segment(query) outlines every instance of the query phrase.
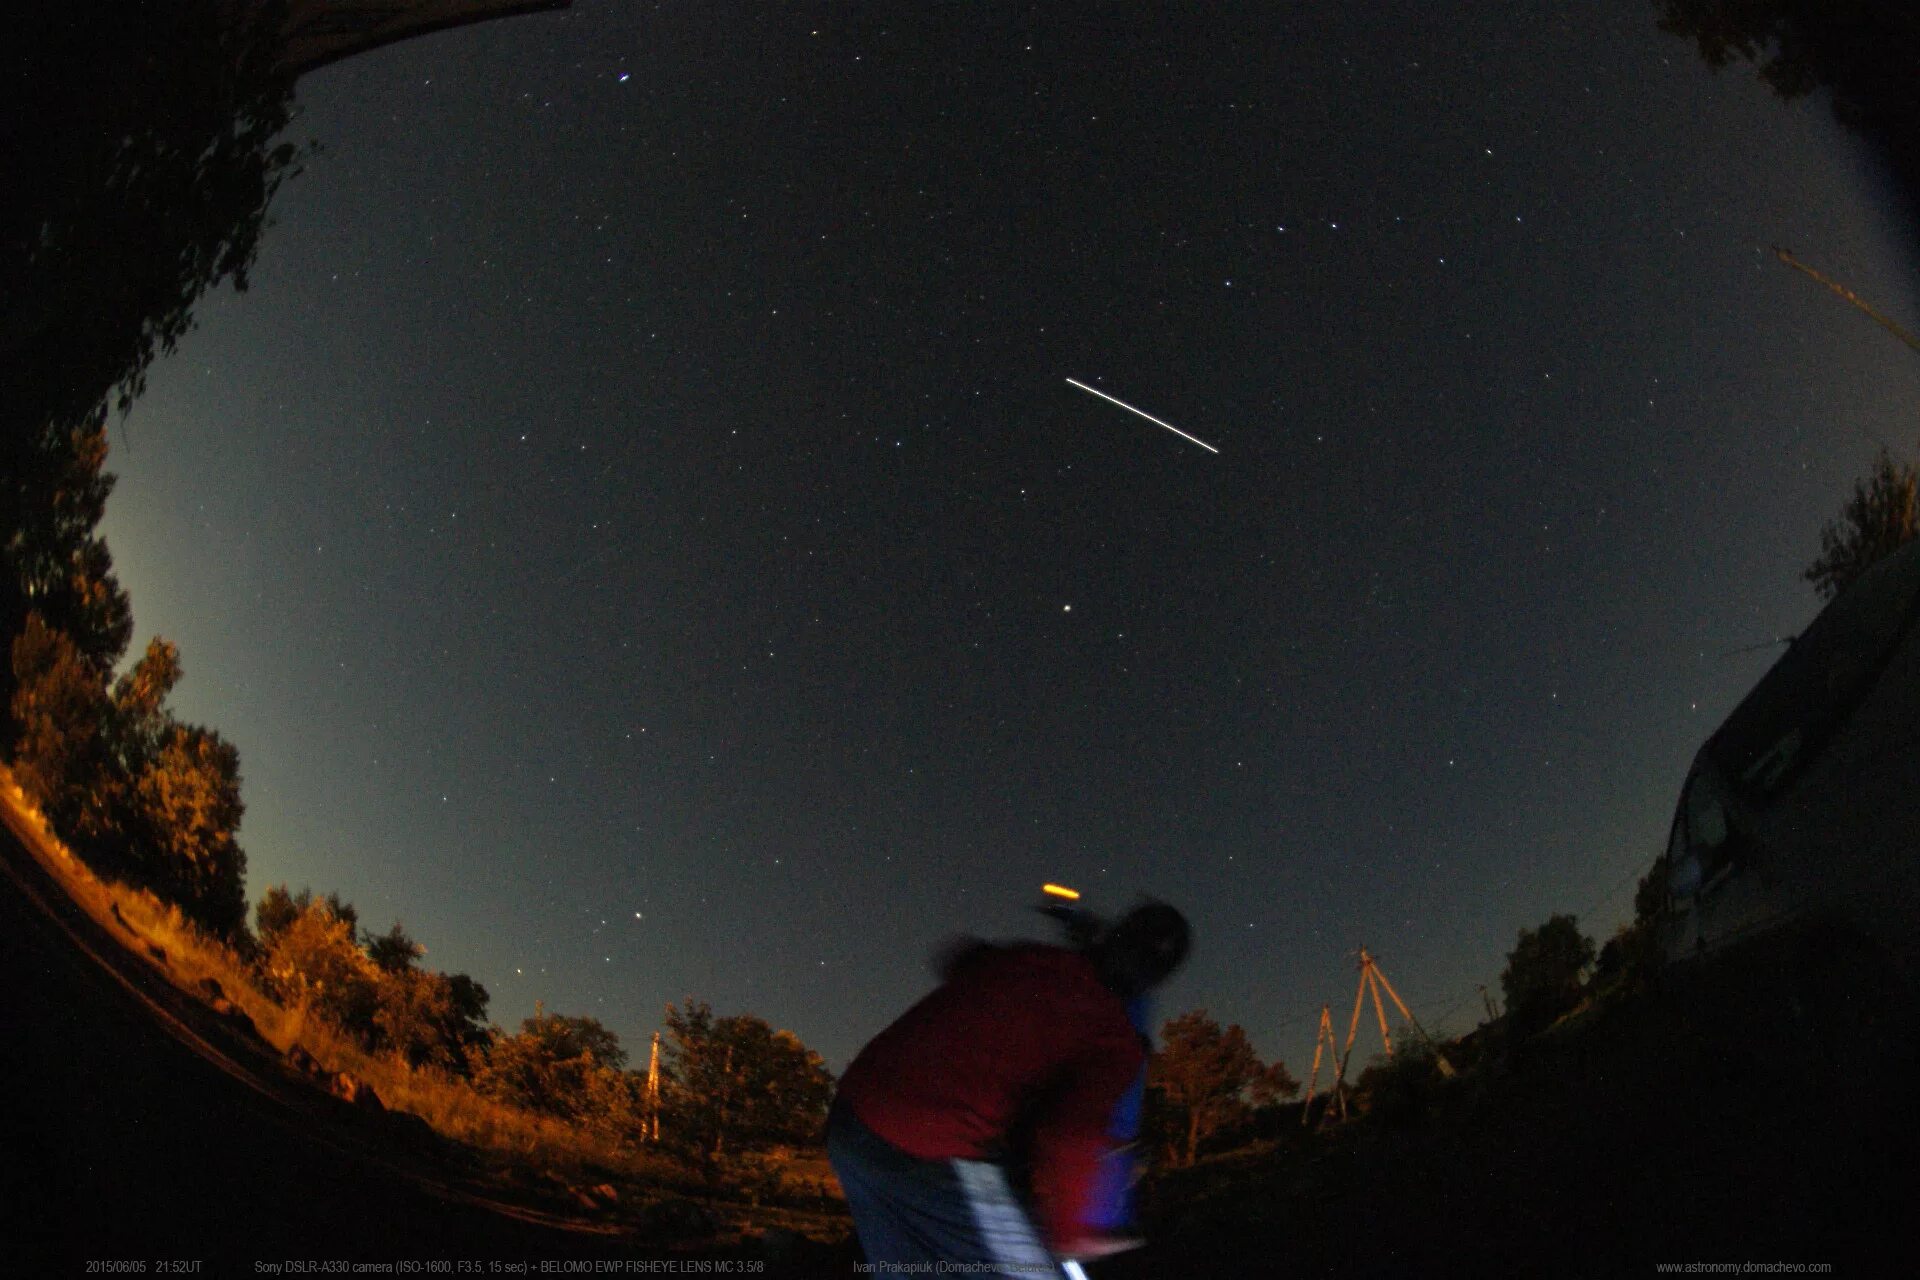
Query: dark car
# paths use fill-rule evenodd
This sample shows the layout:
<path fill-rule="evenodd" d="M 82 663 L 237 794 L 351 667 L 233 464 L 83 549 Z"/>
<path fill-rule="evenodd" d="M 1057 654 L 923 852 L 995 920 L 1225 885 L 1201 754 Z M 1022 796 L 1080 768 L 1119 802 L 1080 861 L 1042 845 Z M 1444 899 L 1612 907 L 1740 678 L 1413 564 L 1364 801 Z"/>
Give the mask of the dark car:
<path fill-rule="evenodd" d="M 1920 541 L 1913 541 L 1876 564 L 1823 609 L 1698 752 L 1682 793 L 1668 843 L 1668 905 L 1661 939 L 1674 960 L 1796 917 L 1830 917 L 1864 933 L 1917 977 L 1915 927 L 1920 921 L 1920 617 Z"/>

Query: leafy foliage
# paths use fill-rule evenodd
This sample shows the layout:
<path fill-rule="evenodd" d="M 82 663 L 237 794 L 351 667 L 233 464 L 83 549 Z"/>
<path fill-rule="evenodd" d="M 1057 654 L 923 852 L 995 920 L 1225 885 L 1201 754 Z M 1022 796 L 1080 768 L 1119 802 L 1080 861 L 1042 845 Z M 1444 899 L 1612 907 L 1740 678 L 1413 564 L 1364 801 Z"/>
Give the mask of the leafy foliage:
<path fill-rule="evenodd" d="M 296 895 L 281 884 L 268 889 L 255 908 L 255 930 L 267 975 L 284 999 L 301 1001 L 370 1050 L 391 1052 L 414 1067 L 429 1067 L 461 1076 L 471 1074 L 493 1040 L 486 1017 L 489 993 L 466 974 L 442 974 L 416 965 L 425 951 L 397 921 L 385 935 L 356 935 L 357 911 L 335 892 L 319 899 L 306 887 Z"/>
<path fill-rule="evenodd" d="M 488 992 L 466 974 L 447 975 L 408 967 L 397 971 L 383 970 L 374 1022 L 382 1044 L 414 1066 L 429 1066 L 457 1074 L 468 1074 L 492 1040 L 485 1019 Z"/>
<path fill-rule="evenodd" d="M 819 1055 L 788 1031 L 776 1030 L 760 1018 L 744 1014 L 715 1019 L 708 1004 L 688 999 L 684 1009 L 667 1005 L 666 1097 L 677 1142 L 710 1159 L 718 1159 L 728 1148 L 818 1141 L 834 1081 Z"/>
<path fill-rule="evenodd" d="M 1622 923 L 1601 948 L 1595 965 L 1592 985 L 1596 996 L 1612 997 L 1620 993 L 1639 989 L 1660 966 L 1663 956 L 1654 927 L 1648 923 Z"/>
<path fill-rule="evenodd" d="M 390 975 L 399 975 L 412 971 L 416 961 L 426 954 L 426 948 L 408 936 L 397 920 L 386 935 L 367 935 L 365 942 L 369 956 L 382 971 Z"/>
<path fill-rule="evenodd" d="M 1716 71 L 1736 59 L 1756 64 L 1760 78 L 1783 99 L 1793 99 L 1824 87 L 1832 93 L 1834 114 L 1845 124 L 1882 142 L 1909 183 L 1920 179 L 1920 80 L 1912 71 L 1920 46 L 1920 21 L 1909 6 L 1882 0 L 1657 0 L 1661 30 L 1693 40 L 1701 58 Z"/>
<path fill-rule="evenodd" d="M 1920 468 L 1896 460 L 1883 446 L 1878 453 L 1868 476 L 1858 480 L 1839 517 L 1826 523 L 1821 530 L 1821 553 L 1802 573 L 1825 601 L 1837 596 L 1872 565 L 1920 534 Z"/>
<path fill-rule="evenodd" d="M 103 733 L 111 702 L 98 672 L 65 633 L 48 626 L 36 611 L 11 646 L 11 667 L 14 685 L 10 710 L 16 730 L 12 767 L 26 795 L 81 852 L 99 835 L 101 816 L 109 806 L 96 790 L 111 776 Z"/>
<path fill-rule="evenodd" d="M 14 194 L 1 221 L 0 295 L 8 298 L 7 357 L 35 370 L 7 409 L 35 425 L 84 417 L 116 386 L 122 408 L 138 393 L 147 367 L 191 328 L 191 307 L 205 290 L 227 281 L 244 290 L 274 192 L 301 162 L 297 148 L 275 140 L 292 120 L 292 73 L 278 65 L 284 0 L 237 7 L 219 0 L 177 0 L 164 6 L 109 6 L 84 1 L 77 6 L 35 6 L 22 13 L 4 83 L 4 186 Z"/>
<path fill-rule="evenodd" d="M 91 422 L 41 434 L 18 456 L 20 465 L 0 481 L 0 511 L 15 513 L 12 521 L 0 529 L 0 562 L 14 591 L 51 628 L 64 633 L 103 678 L 124 654 L 133 628 L 129 599 L 112 571 L 111 555 L 97 530 L 115 479 L 103 470 L 108 447 L 103 422 L 98 415 Z"/>
<path fill-rule="evenodd" d="M 1162 1029 L 1162 1043 L 1149 1062 L 1148 1094 L 1153 1113 L 1150 1125 L 1168 1162 L 1178 1166 L 1192 1166 L 1203 1141 L 1226 1127 L 1246 1120 L 1253 1105 L 1295 1095 L 1300 1087 L 1280 1061 L 1263 1065 L 1241 1027 L 1236 1024 L 1223 1028 L 1201 1008 L 1169 1020 Z"/>
<path fill-rule="evenodd" d="M 1445 1082 L 1435 1050 L 1424 1041 L 1413 1037 L 1401 1045 L 1393 1054 L 1369 1066 L 1355 1083 L 1356 1094 L 1363 1099 L 1368 1114 L 1393 1127 L 1411 1127 L 1426 1119 L 1432 1111 Z"/>
<path fill-rule="evenodd" d="M 284 884 L 269 888 L 255 908 L 255 934 L 264 947 L 279 933 L 294 922 L 314 901 L 312 890 L 303 887 L 298 895 L 290 894 Z M 336 890 L 323 900 L 330 913 L 352 926 L 358 923 L 357 911 L 351 904 L 343 902 Z"/>
<path fill-rule="evenodd" d="M 1522 929 L 1500 979 L 1511 1025 L 1521 1036 L 1537 1031 L 1571 1008 L 1580 998 L 1584 975 L 1595 959 L 1594 942 L 1579 932 L 1576 916 L 1556 913 L 1536 929 Z"/>
<path fill-rule="evenodd" d="M 134 797 L 142 828 L 140 838 L 155 864 L 151 880 L 169 889 L 169 896 L 190 915 L 223 936 L 234 936 L 243 929 L 246 913 L 244 889 L 245 856 L 235 837 L 243 811 L 237 750 L 213 731 L 195 726 L 170 724 L 165 740 L 135 779 Z"/>
<path fill-rule="evenodd" d="M 225 282 L 244 290 L 275 192 L 301 166 L 301 150 L 277 139 L 292 121 L 293 77 L 277 63 L 285 0 L 238 6 L 217 0 L 134 6 L 79 0 L 72 4 L 30 6 L 18 14 L 0 59 L 0 259 L 0 638 L 10 644 L 35 610 L 104 674 L 117 662 L 131 635 L 131 612 L 96 529 L 112 480 L 102 473 L 108 400 L 129 408 L 156 356 L 172 350 L 191 326 L 193 307 L 205 291 Z M 0 667 L 0 706 L 12 701 L 11 668 Z M 8 748 L 8 726 L 0 724 L 0 751 Z"/>
<path fill-rule="evenodd" d="M 336 1027 L 367 1040 L 380 1006 L 380 971 L 355 942 L 353 925 L 333 912 L 325 901 L 309 901 L 292 921 L 279 928 L 264 944 L 264 968 L 277 993 L 290 1004 L 318 1014 Z"/>
<path fill-rule="evenodd" d="M 177 722 L 164 704 L 181 673 L 176 647 L 156 637 L 140 660 L 107 690 L 102 673 L 66 634 L 51 628 L 34 612 L 13 646 L 12 721 L 16 728 L 14 765 L 28 795 L 83 857 L 97 867 L 152 888 L 220 937 L 236 937 L 245 928 L 244 855 L 236 839 L 242 812 L 238 752 L 212 731 Z"/>
<path fill-rule="evenodd" d="M 638 1130 L 638 1091 L 622 1070 L 628 1058 L 616 1035 L 591 1017 L 572 1017 L 538 1012 L 523 1022 L 519 1033 L 496 1040 L 485 1064 L 475 1072 L 475 1082 L 483 1092 L 527 1109 L 598 1128 L 623 1132 Z"/>

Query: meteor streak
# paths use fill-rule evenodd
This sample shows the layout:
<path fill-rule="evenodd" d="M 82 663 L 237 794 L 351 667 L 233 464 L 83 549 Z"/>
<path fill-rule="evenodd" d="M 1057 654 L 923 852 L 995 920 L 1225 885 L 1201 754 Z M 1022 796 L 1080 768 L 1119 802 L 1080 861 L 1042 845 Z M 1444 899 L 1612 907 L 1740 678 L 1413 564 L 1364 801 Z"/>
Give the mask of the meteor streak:
<path fill-rule="evenodd" d="M 1176 427 L 1097 389 L 1072 378 L 1066 378 L 1069 384 L 1109 401 L 1134 414 L 1168 430 L 1181 437 L 1215 454 L 1219 453 L 1218 449 Z"/>

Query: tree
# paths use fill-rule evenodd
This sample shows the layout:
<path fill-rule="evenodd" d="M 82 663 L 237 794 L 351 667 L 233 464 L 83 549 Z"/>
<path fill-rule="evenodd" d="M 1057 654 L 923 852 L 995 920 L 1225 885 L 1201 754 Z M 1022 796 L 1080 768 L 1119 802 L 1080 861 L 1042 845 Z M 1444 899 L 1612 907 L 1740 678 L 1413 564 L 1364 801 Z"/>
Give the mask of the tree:
<path fill-rule="evenodd" d="M 224 283 L 245 289 L 274 194 L 300 167 L 303 151 L 277 139 L 292 119 L 293 75 L 281 62 L 285 0 L 238 6 L 223 0 L 175 0 L 163 6 L 76 3 L 31 6 L 18 16 L 0 58 L 0 249 L 0 642 L 10 643 L 35 608 L 105 673 L 123 650 L 131 630 L 128 605 L 95 528 L 111 479 L 100 474 L 108 400 L 127 410 L 157 355 L 171 351 L 191 327 L 194 306 L 205 291 Z M 11 701 L 11 671 L 0 665 L 0 706 Z M 0 723 L 0 749 L 6 749 L 9 726 Z"/>
<path fill-rule="evenodd" d="M 441 1028 L 458 1045 L 459 1057 L 454 1069 L 470 1075 L 476 1062 L 484 1057 L 485 1050 L 492 1043 L 493 1033 L 486 1012 L 491 997 L 485 987 L 466 973 L 445 974 L 453 1018 Z"/>
<path fill-rule="evenodd" d="M 449 975 L 410 967 L 383 970 L 379 986 L 379 1006 L 373 1018 L 383 1045 L 414 1066 L 428 1066 L 463 1074 L 471 1072 L 475 1059 L 491 1039 L 484 1017 L 489 996 L 483 987 L 465 974 Z"/>
<path fill-rule="evenodd" d="M 1658 936 L 1660 921 L 1666 910 L 1667 857 L 1663 852 L 1637 884 L 1634 900 L 1635 912 L 1633 921 L 1619 926 L 1612 937 L 1601 947 L 1594 969 L 1594 987 L 1604 986 L 1611 992 L 1632 991 L 1642 988 L 1664 959 Z"/>
<path fill-rule="evenodd" d="M 162 746 L 136 777 L 133 790 L 140 822 L 140 838 L 150 856 L 150 881 L 192 918 L 221 937 L 235 937 L 244 929 L 246 910 L 244 883 L 246 858 L 235 837 L 243 812 L 237 750 L 210 729 L 172 723 Z"/>
<path fill-rule="evenodd" d="M 1446 1077 L 1440 1068 L 1440 1058 L 1436 1049 L 1424 1040 L 1415 1038 L 1405 1043 L 1390 1056 L 1384 1056 L 1371 1063 L 1355 1082 L 1354 1089 L 1367 1114 L 1392 1127 L 1413 1127 L 1428 1118 L 1446 1085 Z"/>
<path fill-rule="evenodd" d="M 157 8 L 79 2 L 23 12 L 0 83 L 0 185 L 13 194 L 0 218 L 0 339 L 16 381 L 0 422 L 0 441 L 22 420 L 32 426 L 84 416 L 117 387 L 122 408 L 137 392 L 155 354 L 171 351 L 191 325 L 192 306 L 206 290 L 226 281 L 244 291 L 274 193 L 301 163 L 298 148 L 276 140 L 292 119 L 293 71 L 281 64 L 285 0 L 235 6 L 223 0 L 176 0 Z"/>
<path fill-rule="evenodd" d="M 182 675 L 176 646 L 156 637 L 138 662 L 106 689 L 103 674 L 65 633 L 48 626 L 36 611 L 11 646 L 14 690 L 9 709 L 16 730 L 13 761 L 24 790 L 80 856 L 98 870 L 143 884 L 177 905 L 194 921 L 222 937 L 237 937 L 245 926 L 245 857 L 236 837 L 243 812 L 238 751 L 211 730 L 181 723 L 168 712 L 164 702 Z"/>
<path fill-rule="evenodd" d="M 105 541 L 96 533 L 115 479 L 103 470 L 108 448 L 102 414 L 90 421 L 63 431 L 43 431 L 21 454 L 19 467 L 0 481 L 0 511 L 11 511 L 14 517 L 0 529 L 0 560 L 6 579 L 22 601 L 51 627 L 64 632 L 104 680 L 123 655 L 133 630 L 129 597 L 118 582 Z M 17 630 L 18 619 L 7 619 L 9 639 Z"/>
<path fill-rule="evenodd" d="M 12 761 L 16 776 L 27 798 L 44 813 L 61 835 L 76 844 L 93 833 L 86 818 L 104 807 L 96 792 L 109 770 L 110 760 L 102 732 L 111 705 L 101 675 L 62 631 L 49 627 L 35 611 L 11 646 L 12 693 L 9 713 L 16 729 Z"/>
<path fill-rule="evenodd" d="M 416 961 L 426 954 L 426 949 L 406 934 L 400 922 L 396 921 L 386 935 L 366 935 L 365 942 L 368 955 L 382 971 L 392 975 L 402 974 L 411 971 Z"/>
<path fill-rule="evenodd" d="M 573 1121 L 582 1121 L 609 1128 L 637 1126 L 637 1113 L 631 1112 L 632 1090 L 620 1072 L 628 1058 L 616 1035 L 593 1018 L 551 1015 L 537 1009 L 534 1017 L 524 1020 L 520 1032 L 495 1041 L 485 1064 L 475 1072 L 475 1082 L 482 1091 L 521 1107 Z"/>
<path fill-rule="evenodd" d="M 299 917 L 305 904 L 296 901 L 284 884 L 270 887 L 255 906 L 254 935 L 263 949 Z M 303 895 L 310 900 L 310 892 L 303 889 Z"/>
<path fill-rule="evenodd" d="M 1920 23 L 1909 6 L 1888 0 L 1657 0 L 1662 30 L 1694 41 L 1701 58 L 1716 71 L 1735 59 L 1757 64 L 1759 77 L 1783 99 L 1797 98 L 1823 87 L 1831 91 L 1834 114 L 1843 124 L 1880 142 L 1909 186 L 1920 181 L 1920 80 L 1912 72 L 1920 49 Z"/>
<path fill-rule="evenodd" d="M 268 888 L 255 908 L 255 935 L 271 982 L 290 999 L 309 998 L 330 1018 L 360 1037 L 371 1048 L 391 1051 L 412 1065 L 470 1075 L 494 1037 L 486 1018 L 489 992 L 468 975 L 439 973 L 416 966 L 425 951 L 397 921 L 385 935 L 363 934 L 364 947 L 354 946 L 358 917 L 354 906 L 342 901 L 337 891 L 317 900 L 309 887 L 293 895 L 284 884 Z"/>
<path fill-rule="evenodd" d="M 1821 554 L 1804 570 L 1803 577 L 1813 585 L 1823 600 L 1833 599 L 1862 574 L 1866 569 L 1920 534 L 1920 468 L 1897 460 L 1882 446 L 1868 475 L 1857 482 L 1839 517 L 1826 523 L 1821 530 Z"/>
<path fill-rule="evenodd" d="M 1251 1103 L 1263 1104 L 1296 1094 L 1299 1087 L 1282 1062 L 1263 1065 L 1239 1024 L 1223 1028 L 1202 1008 L 1169 1019 L 1162 1029 L 1161 1046 L 1151 1056 L 1148 1074 L 1149 1098 L 1159 1115 L 1158 1131 L 1166 1158 L 1175 1166 L 1192 1166 L 1202 1142 L 1223 1128 L 1248 1118 Z"/>
<path fill-rule="evenodd" d="M 113 684 L 99 731 L 108 754 L 100 775 L 86 792 L 90 808 L 76 833 L 87 845 L 87 856 L 95 867 L 132 879 L 170 898 L 174 895 L 163 852 L 155 846 L 164 813 L 148 813 L 146 802 L 161 799 L 150 786 L 148 796 L 139 795 L 141 779 L 155 767 L 173 724 L 164 702 L 183 674 L 175 646 L 155 636 L 142 657 Z M 237 789 L 237 753 L 232 759 Z"/>
<path fill-rule="evenodd" d="M 301 916 L 314 901 L 311 889 L 305 887 L 296 895 L 291 895 L 283 884 L 268 889 L 256 907 L 255 933 L 263 947 Z M 342 900 L 335 890 L 322 901 L 333 916 L 346 922 L 350 929 L 358 925 L 357 909 Z"/>
<path fill-rule="evenodd" d="M 711 1161 L 723 1157 L 730 1143 L 737 1149 L 778 1144 L 800 1144 L 818 1141 L 834 1081 L 820 1056 L 789 1031 L 776 1030 L 758 1016 L 737 1015 L 716 1019 L 707 1003 L 688 1000 L 683 1010 L 670 1003 L 665 1012 L 668 1040 L 664 1074 L 668 1083 L 667 1098 L 679 1142 Z"/>
<path fill-rule="evenodd" d="M 1556 913 L 1536 929 L 1521 929 L 1515 949 L 1509 953 L 1501 982 L 1511 1024 L 1521 1036 L 1540 1030 L 1579 1001 L 1585 972 L 1596 959 L 1593 941 L 1579 932 L 1576 916 Z"/>
<path fill-rule="evenodd" d="M 380 1005 L 380 972 L 355 942 L 353 924 L 335 914 L 326 901 L 308 901 L 294 919 L 263 940 L 267 978 L 284 1001 L 307 1009 L 371 1047 L 379 1035 L 376 1018 Z"/>

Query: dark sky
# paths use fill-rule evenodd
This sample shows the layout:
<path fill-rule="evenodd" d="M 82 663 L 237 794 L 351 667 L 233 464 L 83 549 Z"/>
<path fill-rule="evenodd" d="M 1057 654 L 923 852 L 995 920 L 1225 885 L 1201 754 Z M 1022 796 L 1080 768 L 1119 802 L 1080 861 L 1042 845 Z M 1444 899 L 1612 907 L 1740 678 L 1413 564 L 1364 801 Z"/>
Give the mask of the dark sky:
<path fill-rule="evenodd" d="M 109 534 L 140 628 L 183 645 L 182 712 L 221 728 L 244 754 L 251 896 L 280 881 L 341 891 L 376 929 L 400 918 L 440 968 L 474 973 L 506 1026 L 546 1006 L 601 1017 L 640 1053 L 665 1001 L 690 995 L 794 1029 L 836 1067 L 930 983 L 926 953 L 948 934 L 1037 932 L 1025 910 L 1046 878 L 1082 886 L 1104 908 L 1153 892 L 1190 912 L 1198 946 L 1165 1007 L 1204 1005 L 1304 1072 L 1319 1003 L 1352 1001 L 1351 950 L 1364 941 L 1420 1014 L 1464 1030 L 1520 928 L 1570 910 L 1600 939 L 1629 914 L 1634 878 L 1657 853 L 1689 757 L 1774 655 L 1730 652 L 1800 629 L 1817 605 L 1798 573 L 1877 440 L 1911 443 L 1920 359 L 1763 249 L 1780 242 L 1911 321 L 1920 277 L 1886 181 L 1819 99 L 1783 106 L 1740 68 L 1715 76 L 1640 3 L 1488 4 L 825 7 L 589 4 L 416 40 L 309 75 L 295 132 L 326 149 L 282 194 L 248 294 L 216 296 L 115 439 Z M 1217 456 L 1065 384 L 1092 383 L 1218 446 Z"/>

